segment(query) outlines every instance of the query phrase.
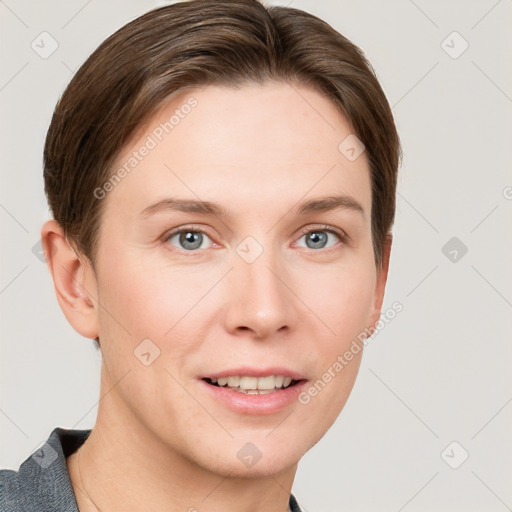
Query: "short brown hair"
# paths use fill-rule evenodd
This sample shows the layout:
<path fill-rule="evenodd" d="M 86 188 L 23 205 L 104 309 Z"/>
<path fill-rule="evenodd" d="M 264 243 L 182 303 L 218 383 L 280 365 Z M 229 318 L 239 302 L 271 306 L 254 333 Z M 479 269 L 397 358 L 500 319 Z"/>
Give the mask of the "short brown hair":
<path fill-rule="evenodd" d="M 129 139 L 172 94 L 183 89 L 212 84 L 233 86 L 275 80 L 301 83 L 313 87 L 335 103 L 352 124 L 355 133 L 365 146 L 371 172 L 372 194 L 372 234 L 375 262 L 381 266 L 385 239 L 394 222 L 397 173 L 401 155 L 400 143 L 390 107 L 371 66 L 360 49 L 322 20 L 298 9 L 265 6 L 256 0 L 191 0 L 155 9 L 125 25 L 101 44 L 75 74 L 56 106 L 47 135 L 44 151 L 44 169 L 45 191 L 53 217 L 62 227 L 67 237 L 94 267 L 101 213 L 104 202 L 95 197 L 94 190 L 106 182 L 113 173 L 112 164 Z"/>

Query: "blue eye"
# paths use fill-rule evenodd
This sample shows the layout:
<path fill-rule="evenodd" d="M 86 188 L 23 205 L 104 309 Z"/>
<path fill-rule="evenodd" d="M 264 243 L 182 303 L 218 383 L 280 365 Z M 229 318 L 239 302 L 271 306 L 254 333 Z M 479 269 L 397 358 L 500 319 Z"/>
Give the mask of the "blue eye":
<path fill-rule="evenodd" d="M 182 229 L 182 230 L 171 233 L 165 242 L 170 242 L 177 237 L 179 245 L 178 248 L 183 249 L 187 251 L 193 251 L 199 249 L 204 249 L 203 244 L 204 240 L 210 238 L 203 231 L 187 229 Z"/>
<path fill-rule="evenodd" d="M 163 241 L 183 251 L 191 253 L 206 249 L 215 244 L 204 230 L 193 228 L 182 228 L 169 233 Z M 337 246 L 337 242 L 346 243 L 347 237 L 341 232 L 339 232 L 330 226 L 325 226 L 314 229 L 304 230 L 300 236 L 299 241 L 305 238 L 305 245 L 298 244 L 298 246 L 316 250 L 320 249 L 329 249 Z"/>
<path fill-rule="evenodd" d="M 333 247 L 336 243 L 326 246 L 329 241 L 329 236 L 327 235 L 332 235 L 339 240 L 343 241 L 343 237 L 338 233 L 332 230 L 324 229 L 314 229 L 316 230 L 311 230 L 302 235 L 301 239 L 305 237 L 306 239 L 306 247 L 310 249 L 323 249 Z"/>

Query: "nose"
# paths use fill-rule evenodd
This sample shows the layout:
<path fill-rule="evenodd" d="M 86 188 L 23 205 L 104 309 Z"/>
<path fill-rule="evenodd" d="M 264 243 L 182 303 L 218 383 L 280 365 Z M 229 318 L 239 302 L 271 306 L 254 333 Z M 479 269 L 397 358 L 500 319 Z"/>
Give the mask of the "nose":
<path fill-rule="evenodd" d="M 254 338 L 263 339 L 271 337 L 277 333 L 283 333 L 295 327 L 297 315 L 296 300 L 290 288 L 290 277 L 283 265 L 279 264 L 276 257 L 268 251 L 264 251 L 256 260 L 250 263 L 235 255 L 234 269 L 229 273 L 226 291 L 228 305 L 225 317 L 225 328 L 233 335 L 250 335 Z"/>

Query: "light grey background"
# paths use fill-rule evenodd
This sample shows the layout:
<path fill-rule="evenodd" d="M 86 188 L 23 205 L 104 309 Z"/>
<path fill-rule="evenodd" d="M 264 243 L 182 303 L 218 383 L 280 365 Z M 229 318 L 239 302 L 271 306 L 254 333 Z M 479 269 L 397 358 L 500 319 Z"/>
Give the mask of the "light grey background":
<path fill-rule="evenodd" d="M 511 375 L 512 289 L 511 285 L 512 237 L 512 60 L 511 1 L 342 0 L 338 1 L 288 0 L 280 2 L 317 14 L 365 50 L 376 70 L 394 111 L 406 156 L 400 174 L 394 244 L 384 310 L 397 300 L 405 308 L 368 345 L 353 393 L 335 425 L 300 463 L 293 490 L 305 511 L 503 511 L 512 508 L 512 382 Z M 77 68 L 101 41 L 129 20 L 162 3 L 148 0 L 67 0 L 38 2 L 0 1 L 1 43 L 0 106 L 1 110 L 0 195 L 1 251 L 0 467 L 14 469 L 46 439 L 53 427 L 90 428 L 94 425 L 99 397 L 99 353 L 69 326 L 59 308 L 46 266 L 33 253 L 42 222 L 48 218 L 42 179 L 42 148 L 53 107 Z M 43 30 L 49 32 L 60 46 L 44 60 L 30 46 Z M 469 249 L 465 256 L 449 247 L 443 254 L 442 247 L 454 236 Z M 470 457 L 456 470 L 448 466 L 459 464 L 466 450 Z"/>

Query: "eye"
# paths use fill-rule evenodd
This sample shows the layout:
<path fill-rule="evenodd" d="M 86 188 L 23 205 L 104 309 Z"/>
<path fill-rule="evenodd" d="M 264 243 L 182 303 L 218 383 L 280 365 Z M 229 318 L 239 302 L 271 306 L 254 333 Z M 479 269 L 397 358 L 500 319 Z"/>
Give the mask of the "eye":
<path fill-rule="evenodd" d="M 306 248 L 313 249 L 327 249 L 335 246 L 336 238 L 342 242 L 346 242 L 346 235 L 331 226 L 322 226 L 321 228 L 309 229 L 303 233 L 299 240 L 305 237 Z M 335 242 L 329 245 L 329 239 Z"/>
<path fill-rule="evenodd" d="M 171 232 L 163 239 L 164 243 L 168 243 L 188 252 L 207 248 L 204 243 L 208 240 L 212 241 L 203 230 L 183 228 L 182 229 Z"/>
<path fill-rule="evenodd" d="M 175 230 L 164 236 L 163 243 L 168 243 L 173 246 L 186 252 L 194 252 L 202 249 L 206 249 L 215 244 L 204 230 L 188 227 Z M 298 243 L 298 246 L 305 247 L 309 249 L 329 249 L 336 246 L 336 239 L 342 243 L 347 241 L 347 235 L 341 231 L 331 226 L 320 226 L 318 228 L 303 230 L 301 235 L 299 241 L 305 238 L 305 246 Z M 210 246 L 207 242 L 210 241 Z"/>

